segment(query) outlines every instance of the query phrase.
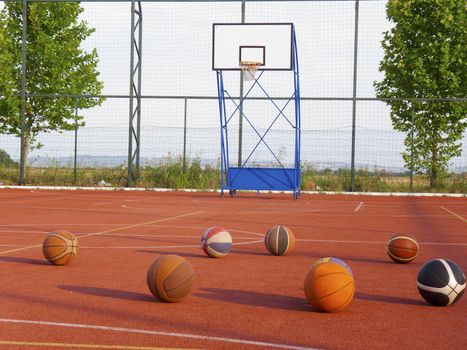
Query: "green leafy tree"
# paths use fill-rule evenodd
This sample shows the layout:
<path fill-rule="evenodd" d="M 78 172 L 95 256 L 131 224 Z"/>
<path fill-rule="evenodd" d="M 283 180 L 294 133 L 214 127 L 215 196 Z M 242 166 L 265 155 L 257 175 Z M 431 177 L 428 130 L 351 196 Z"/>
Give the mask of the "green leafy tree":
<path fill-rule="evenodd" d="M 100 95 L 104 84 L 98 79 L 99 73 L 97 69 L 98 58 L 97 51 L 87 52 L 81 48 L 81 43 L 95 31 L 88 27 L 87 23 L 78 19 L 79 14 L 84 11 L 78 2 L 58 3 L 48 2 L 40 3 L 27 3 L 27 29 L 26 94 L 85 94 Z M 21 136 L 21 80 L 23 12 L 23 1 L 6 1 L 0 15 L 0 133 Z M 103 99 L 86 99 L 39 97 L 27 96 L 25 107 L 25 145 L 24 152 L 26 165 L 28 151 L 38 144 L 36 140 L 37 135 L 42 132 L 73 130 L 77 119 L 83 125 L 82 116 L 75 117 L 76 104 L 81 110 L 102 104 Z"/>
<path fill-rule="evenodd" d="M 382 44 L 385 54 L 379 68 L 385 75 L 383 80 L 375 83 L 377 97 L 444 98 L 466 98 L 467 91 L 467 9 L 465 0 L 388 0 L 387 5 L 387 16 L 393 24 L 392 28 L 384 33 Z M 390 101 L 392 124 L 395 129 L 407 133 L 404 143 L 406 148 L 402 155 L 407 166 L 416 172 L 429 174 L 431 187 L 436 186 L 437 180 L 446 173 L 450 158 L 461 155 L 461 140 L 467 125 L 467 102 L 445 102 L 406 100 L 404 101 Z M 411 147 L 412 109 L 415 114 L 413 149 L 413 165 L 411 161 Z"/>
<path fill-rule="evenodd" d="M 0 166 L 9 167 L 13 167 L 19 165 L 15 161 L 11 159 L 10 155 L 5 151 L 2 149 L 0 149 Z"/>

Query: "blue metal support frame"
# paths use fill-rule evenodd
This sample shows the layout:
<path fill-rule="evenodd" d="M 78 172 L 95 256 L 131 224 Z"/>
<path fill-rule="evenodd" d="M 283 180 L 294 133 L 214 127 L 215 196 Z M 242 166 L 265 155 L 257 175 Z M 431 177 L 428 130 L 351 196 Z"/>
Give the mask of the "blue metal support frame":
<path fill-rule="evenodd" d="M 267 190 L 292 191 L 294 200 L 300 196 L 301 175 L 300 162 L 300 143 L 301 137 L 300 124 L 300 87 L 297 45 L 294 27 L 292 25 L 292 72 L 294 76 L 294 89 L 293 93 L 283 106 L 279 107 L 263 87 L 259 81 L 264 71 L 260 72 L 249 89 L 237 103 L 224 87 L 223 74 L 221 70 L 217 70 L 217 78 L 219 109 L 221 131 L 220 135 L 221 147 L 221 197 L 227 189 L 232 196 L 238 190 Z M 229 157 L 229 145 L 228 141 L 229 122 L 238 111 L 242 114 L 242 118 L 249 124 L 259 139 L 256 145 L 241 165 L 234 167 L 230 166 Z M 294 168 L 286 168 L 265 141 L 265 137 L 280 117 L 284 118 L 295 131 L 295 145 Z M 248 96 L 255 86 L 259 88 L 275 107 L 278 113 L 264 133 L 260 133 L 251 119 L 246 116 L 242 107 Z M 261 142 L 265 145 L 271 153 L 279 166 L 274 168 L 247 167 L 247 163 Z M 295 123 L 291 122 L 283 112 L 293 100 L 295 108 Z M 227 100 L 235 106 L 233 113 L 228 117 L 226 105 Z"/>

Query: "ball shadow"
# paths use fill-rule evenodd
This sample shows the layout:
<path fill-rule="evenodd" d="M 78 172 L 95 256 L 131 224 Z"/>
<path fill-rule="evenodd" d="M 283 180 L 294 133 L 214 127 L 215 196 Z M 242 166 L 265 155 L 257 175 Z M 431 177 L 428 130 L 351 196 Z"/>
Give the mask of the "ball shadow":
<path fill-rule="evenodd" d="M 355 294 L 354 298 L 360 300 L 362 300 L 380 302 L 397 304 L 414 305 L 427 305 L 423 301 L 414 299 L 384 295 L 378 295 L 359 292 Z"/>
<path fill-rule="evenodd" d="M 7 256 L 0 256 L 0 261 L 9 262 L 13 262 L 26 264 L 35 265 L 47 265 L 52 266 L 52 264 L 51 264 L 45 260 L 37 259 L 26 258 Z"/>
<path fill-rule="evenodd" d="M 307 304 L 305 298 L 301 298 L 282 295 L 273 294 L 258 292 L 238 290 L 218 288 L 200 288 L 200 292 L 193 293 L 194 296 L 207 299 L 220 301 L 244 305 L 269 308 L 287 310 L 308 312 L 311 310 L 311 306 Z"/>
<path fill-rule="evenodd" d="M 235 248 L 233 248 L 231 252 L 233 254 L 253 255 L 258 256 L 273 256 L 273 255 L 263 251 L 255 251 L 239 250 Z"/>
<path fill-rule="evenodd" d="M 169 254 L 176 255 L 184 257 L 197 258 L 205 259 L 205 258 L 209 259 L 211 257 L 209 257 L 202 252 L 198 253 L 190 253 L 179 251 L 169 251 L 163 250 L 165 251 L 151 250 L 136 250 L 139 252 L 157 255 L 167 255 Z"/>
<path fill-rule="evenodd" d="M 353 261 L 358 262 L 383 264 L 391 265 L 395 265 L 396 263 L 391 260 L 387 257 L 384 257 L 384 256 L 379 259 L 367 258 L 363 257 L 347 256 L 335 256 L 338 258 L 344 261 Z"/>
<path fill-rule="evenodd" d="M 145 294 L 127 291 L 118 290 L 106 288 L 94 287 L 83 286 L 69 285 L 59 285 L 58 288 L 68 291 L 95 296 L 134 301 L 153 302 L 158 300 L 149 294 Z"/>

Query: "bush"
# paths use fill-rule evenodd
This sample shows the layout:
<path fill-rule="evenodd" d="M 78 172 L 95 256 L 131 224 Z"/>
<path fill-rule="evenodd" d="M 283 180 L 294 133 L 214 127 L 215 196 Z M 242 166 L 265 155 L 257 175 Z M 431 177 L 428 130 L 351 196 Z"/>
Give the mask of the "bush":
<path fill-rule="evenodd" d="M 12 160 L 9 154 L 5 151 L 1 149 L 0 150 L 0 166 L 7 167 L 18 167 L 19 165 L 18 163 Z"/>
<path fill-rule="evenodd" d="M 202 165 L 201 160 L 197 159 L 187 162 L 184 172 L 182 159 L 168 157 L 162 162 L 145 166 L 140 169 L 140 178 L 131 186 L 150 188 L 166 188 L 177 189 L 190 188 L 203 190 L 220 189 L 220 166 Z M 71 166 L 60 166 L 51 162 L 50 167 L 27 167 L 27 184 L 31 185 L 80 186 L 97 186 L 103 180 L 111 187 L 125 187 L 127 183 L 127 170 L 125 166 L 100 168 L 96 167 L 78 167 L 75 181 L 73 169 Z M 330 191 L 345 192 L 349 190 L 350 184 L 350 169 L 330 169 L 318 170 L 309 165 L 302 166 L 301 180 L 302 190 L 313 191 Z M 406 173 L 395 174 L 382 171 L 363 169 L 357 169 L 355 179 L 355 190 L 365 192 L 410 192 L 409 177 Z M 414 175 L 412 192 L 467 193 L 467 173 L 462 174 L 449 174 L 439 182 L 436 188 L 430 188 L 428 176 Z M 19 167 L 4 151 L 0 150 L 0 183 L 7 184 L 16 184 L 19 177 Z M 9 167 L 4 165 L 9 163 Z"/>

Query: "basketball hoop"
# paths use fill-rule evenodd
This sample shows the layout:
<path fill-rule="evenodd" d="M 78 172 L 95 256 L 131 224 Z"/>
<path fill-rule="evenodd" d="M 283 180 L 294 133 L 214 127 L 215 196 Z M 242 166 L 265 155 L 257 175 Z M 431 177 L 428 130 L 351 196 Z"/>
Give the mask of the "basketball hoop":
<path fill-rule="evenodd" d="M 243 75 L 244 81 L 250 81 L 255 80 L 255 76 L 256 72 L 261 64 L 261 62 L 255 61 L 242 61 L 241 60 L 240 65 Z"/>

